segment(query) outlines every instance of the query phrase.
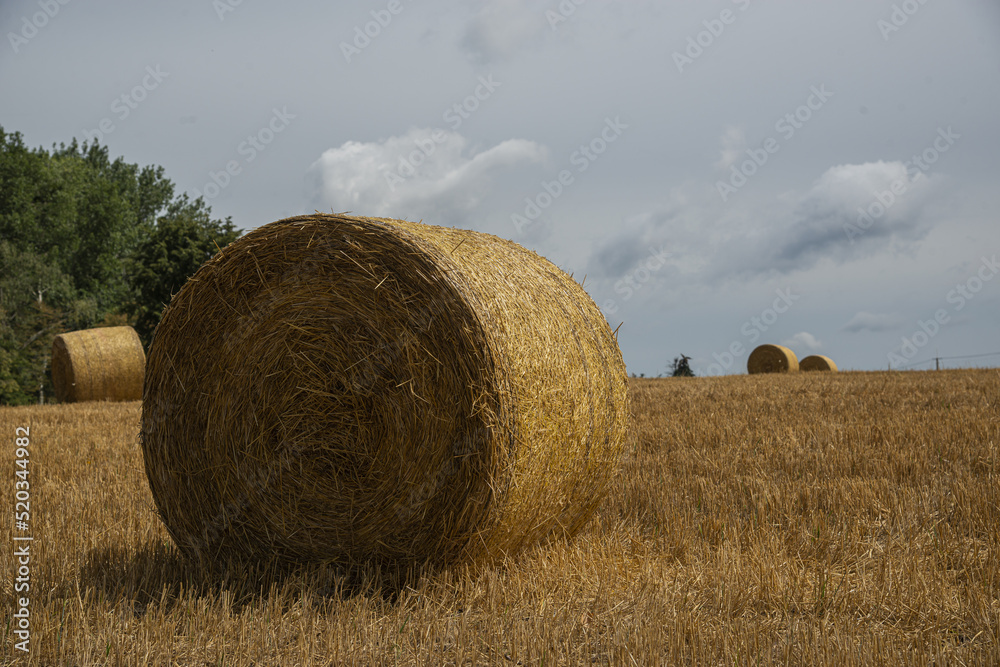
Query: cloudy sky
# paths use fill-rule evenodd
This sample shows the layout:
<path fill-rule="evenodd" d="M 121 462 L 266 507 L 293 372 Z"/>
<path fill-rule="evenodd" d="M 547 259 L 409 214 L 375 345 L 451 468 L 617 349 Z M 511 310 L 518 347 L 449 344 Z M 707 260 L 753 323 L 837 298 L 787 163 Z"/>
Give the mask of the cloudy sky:
<path fill-rule="evenodd" d="M 877 369 L 941 357 L 1000 353 L 1000 123 L 1000 7 L 990 0 L 689 1 L 511 0 L 454 3 L 435 0 L 269 3 L 253 0 L 105 1 L 3 0 L 0 4 L 0 125 L 37 146 L 90 137 L 131 162 L 162 165 L 179 190 L 206 197 L 214 212 L 244 228 L 315 210 L 395 217 L 491 232 L 531 247 L 576 276 L 618 330 L 629 372 L 656 375 L 678 354 L 688 354 L 699 375 L 745 372 L 747 354 L 757 343 L 785 343 L 799 355 L 826 354 L 848 369 Z M 1000 365 L 999 354 L 942 365 Z"/>

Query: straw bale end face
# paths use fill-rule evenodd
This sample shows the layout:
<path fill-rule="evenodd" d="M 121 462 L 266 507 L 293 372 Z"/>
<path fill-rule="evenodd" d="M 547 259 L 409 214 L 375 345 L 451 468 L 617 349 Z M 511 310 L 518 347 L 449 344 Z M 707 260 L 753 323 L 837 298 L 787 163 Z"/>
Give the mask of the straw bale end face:
<path fill-rule="evenodd" d="M 144 391 L 141 438 L 148 479 L 162 519 L 181 550 L 195 558 L 342 562 L 467 561 L 513 553 L 552 534 L 573 534 L 589 519 L 605 492 L 623 446 L 629 415 L 625 367 L 606 321 L 584 290 L 551 263 L 511 242 L 485 234 L 403 221 L 316 214 L 263 225 L 230 245 L 203 266 L 171 301 L 155 333 Z"/>
<path fill-rule="evenodd" d="M 51 369 L 53 384 L 57 399 L 61 402 L 72 402 L 102 400 L 129 401 L 141 399 L 146 358 L 139 336 L 130 326 L 119 326 L 90 329 L 60 334 L 55 337 L 52 348 Z"/>
<path fill-rule="evenodd" d="M 793 351 L 786 347 L 778 345 L 765 344 L 759 346 L 753 350 L 748 358 L 747 366 L 749 374 L 794 372 L 799 370 L 799 364 L 796 356 Z"/>
<path fill-rule="evenodd" d="M 820 355 L 810 355 L 801 360 L 799 364 L 799 369 L 804 372 L 813 371 L 829 371 L 836 372 L 838 369 L 836 364 L 833 360 L 826 356 Z"/>

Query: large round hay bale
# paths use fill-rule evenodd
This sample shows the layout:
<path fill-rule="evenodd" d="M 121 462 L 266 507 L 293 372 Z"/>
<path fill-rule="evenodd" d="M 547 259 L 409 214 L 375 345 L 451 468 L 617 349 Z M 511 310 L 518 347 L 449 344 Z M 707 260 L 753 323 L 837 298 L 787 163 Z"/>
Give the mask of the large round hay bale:
<path fill-rule="evenodd" d="M 833 360 L 826 356 L 820 355 L 811 355 L 806 357 L 799 362 L 799 371 L 838 371 L 837 366 Z"/>
<path fill-rule="evenodd" d="M 73 402 L 102 400 L 119 401 L 138 400 L 142 398 L 145 355 L 138 335 L 130 326 L 116 326 L 76 331 L 57 335 L 53 341 L 51 360 L 51 373 L 56 396 L 59 402 Z"/>
<path fill-rule="evenodd" d="M 768 373 L 793 372 L 799 370 L 799 366 L 796 356 L 793 351 L 786 347 L 778 345 L 765 344 L 759 346 L 753 350 L 748 358 L 747 366 L 749 374 Z"/>
<path fill-rule="evenodd" d="M 605 494 L 619 458 L 630 417 L 626 373 L 619 348 L 603 316 L 581 286 L 547 260 L 509 241 L 484 233 L 392 220 L 318 214 L 287 219 L 260 227 L 223 249 L 188 281 L 165 310 L 150 351 L 143 406 L 142 443 L 147 475 L 162 519 L 181 551 L 195 558 L 346 563 L 467 562 L 513 554 L 550 536 L 574 534 L 586 523 Z"/>

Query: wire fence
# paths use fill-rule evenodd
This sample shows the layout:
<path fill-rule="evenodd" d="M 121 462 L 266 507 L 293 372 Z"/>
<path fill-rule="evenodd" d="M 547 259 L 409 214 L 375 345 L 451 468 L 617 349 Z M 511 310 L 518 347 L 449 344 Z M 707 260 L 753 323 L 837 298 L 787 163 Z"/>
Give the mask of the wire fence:
<path fill-rule="evenodd" d="M 930 358 L 923 360 L 909 363 L 895 368 L 894 370 L 903 370 L 926 364 L 934 364 L 936 369 L 940 369 L 940 362 L 946 361 L 972 359 L 996 356 L 1000 357 L 1000 352 L 995 352 L 991 353 L 987 353 L 971 355 L 949 356 L 945 357 L 941 356 Z"/>

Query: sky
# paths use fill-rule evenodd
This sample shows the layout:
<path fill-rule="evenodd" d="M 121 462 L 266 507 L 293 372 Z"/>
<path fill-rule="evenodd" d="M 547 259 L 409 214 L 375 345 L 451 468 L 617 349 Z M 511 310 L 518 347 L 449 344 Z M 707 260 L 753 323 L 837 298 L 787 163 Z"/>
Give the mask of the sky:
<path fill-rule="evenodd" d="M 687 1 L 511 0 L 452 2 L 429 0 L 269 3 L 256 0 L 136 1 L 0 0 L 0 127 L 21 133 L 30 147 L 95 139 L 129 162 L 162 166 L 179 191 L 206 198 L 214 215 L 245 229 L 317 210 L 415 220 L 497 234 L 537 251 L 581 281 L 614 329 L 630 374 L 659 375 L 682 353 L 698 375 L 744 373 L 749 352 L 762 343 L 786 344 L 799 356 L 826 354 L 842 369 L 931 368 L 938 356 L 942 367 L 1000 365 L 1000 4 L 990 0 Z"/>

